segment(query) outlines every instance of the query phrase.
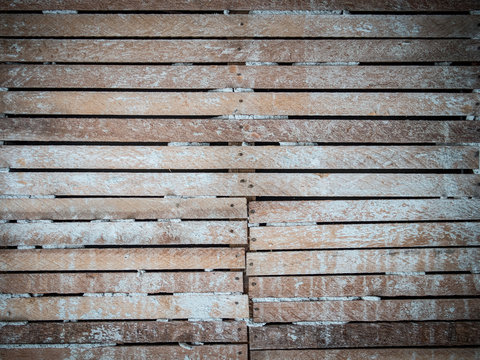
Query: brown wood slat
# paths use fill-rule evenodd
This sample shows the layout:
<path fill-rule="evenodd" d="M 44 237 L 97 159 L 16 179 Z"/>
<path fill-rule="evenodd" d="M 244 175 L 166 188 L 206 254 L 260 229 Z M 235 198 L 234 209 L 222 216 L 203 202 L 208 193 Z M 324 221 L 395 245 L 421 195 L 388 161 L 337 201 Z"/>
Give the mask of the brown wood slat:
<path fill-rule="evenodd" d="M 362 323 L 299 325 L 269 325 L 261 327 L 249 327 L 250 349 L 273 349 L 328 348 L 381 347 L 445 346 L 465 346 L 480 345 L 480 341 L 476 335 L 480 330 L 480 322 L 398 322 L 396 323 Z"/>
<path fill-rule="evenodd" d="M 310 222 L 388 221 L 410 221 L 433 220 L 480 220 L 480 200 L 476 199 L 410 199 L 406 200 L 361 200 L 283 201 L 249 202 L 249 220 L 253 223 Z"/>
<path fill-rule="evenodd" d="M 219 147 L 193 146 L 164 146 L 160 147 L 144 146 L 24 146 L 9 146 L 0 146 L 0 167 L 26 169 L 30 168 L 67 169 L 223 169 L 231 168 L 244 169 L 419 169 L 473 169 L 479 166 L 478 156 L 479 148 L 472 146 L 446 146 L 442 147 L 422 146 L 295 146 L 240 147 L 224 146 Z"/>
<path fill-rule="evenodd" d="M 353 248 L 411 247 L 458 246 L 473 246 L 480 245 L 480 223 L 457 222 L 453 223 L 366 224 L 332 225 L 276 227 L 250 227 L 250 250 L 310 249 Z"/>
<path fill-rule="evenodd" d="M 0 271 L 50 271 L 73 270 L 162 270 L 197 269 L 244 269 L 244 248 L 150 248 L 116 249 L 73 249 L 23 250 L 0 250 Z"/>
<path fill-rule="evenodd" d="M 115 65 L 0 65 L 0 86 L 8 88 L 78 88 L 159 89 L 209 89 L 232 88 L 279 89 L 463 89 L 480 87 L 479 68 L 472 66 L 322 66 L 217 66 L 213 65 L 209 66 Z"/>
<path fill-rule="evenodd" d="M 94 141 L 117 142 L 127 141 L 134 142 L 261 142 L 297 142 L 392 143 L 462 143 L 480 142 L 480 121 L 465 121 L 355 120 L 254 120 L 180 119 L 162 119 L 54 118 L 3 118 L 0 124 L 0 141 Z"/>
<path fill-rule="evenodd" d="M 246 201 L 240 198 L 198 198 L 186 199 L 152 198 L 104 198 L 100 199 L 92 198 L 70 198 L 68 199 L 0 199 L 0 219 L 9 220 L 25 219 L 36 220 L 84 220 L 107 219 L 210 219 L 246 218 L 247 214 Z"/>
<path fill-rule="evenodd" d="M 0 344 L 49 344 L 84 343 L 88 344 L 103 343 L 129 343 L 208 342 L 219 343 L 230 342 L 234 343 L 241 342 L 247 342 L 247 327 L 244 321 L 205 321 L 201 322 L 183 321 L 172 321 L 166 322 L 146 321 L 110 322 L 102 322 L 46 323 L 28 323 L 24 325 L 12 324 L 4 324 L 0 329 Z"/>
<path fill-rule="evenodd" d="M 0 36 L 33 37 L 170 37 L 254 37 L 351 37 L 373 38 L 384 37 L 421 38 L 472 37 L 478 33 L 477 25 L 480 16 L 419 15 L 405 16 L 379 15 L 336 15 L 260 14 L 252 15 L 156 14 L 4 14 L 0 20 Z"/>
<path fill-rule="evenodd" d="M 32 62 L 131 63 L 151 63 L 206 62 L 210 63 L 221 62 L 368 62 L 409 62 L 474 61 L 480 60 L 479 41 L 462 39 L 408 40 L 376 40 L 363 39 L 355 40 L 104 40 L 38 39 L 1 39 L 0 44 L 0 62 Z"/>
<path fill-rule="evenodd" d="M 0 193 L 11 195 L 78 195 L 89 196 L 98 195 L 141 196 L 150 195 L 154 196 L 167 195 L 198 196 L 337 196 L 383 196 L 387 197 L 402 196 L 476 196 L 479 192 L 480 175 L 434 174 L 375 174 L 321 173 L 317 174 L 259 173 L 246 173 L 242 174 L 228 173 L 81 173 L 44 173 L 12 172 L 10 173 L 0 173 Z M 337 184 L 344 184 L 340 188 Z"/>
<path fill-rule="evenodd" d="M 260 252 L 247 254 L 247 276 L 258 275 L 334 274 L 349 273 L 413 272 L 462 271 L 477 271 L 480 263 L 480 248 L 459 248 L 453 249 L 437 248 L 435 249 L 355 250 L 292 251 L 286 252 Z"/>
<path fill-rule="evenodd" d="M 148 358 L 161 359 L 182 359 L 189 358 L 203 360 L 248 360 L 248 352 L 247 345 L 210 345 L 194 346 L 190 349 L 177 345 L 151 345 L 149 346 L 113 346 L 90 347 L 58 348 L 28 348 L 6 349 L 0 349 L 0 357 L 6 359 L 34 359 L 39 360 L 62 359 L 74 358 L 79 360 L 98 359 L 118 359 L 139 358 L 150 359 Z"/>
<path fill-rule="evenodd" d="M 313 321 L 317 320 L 326 321 L 393 321 L 416 320 L 472 320 L 480 318 L 480 299 L 436 299 L 434 300 L 389 300 L 373 301 L 367 300 L 345 301 L 341 300 L 325 301 L 293 302 L 265 302 L 253 304 L 253 320 L 259 322 L 270 322 Z"/>
<path fill-rule="evenodd" d="M 20 224 L 16 223 L 0 224 L 0 246 L 35 245 L 142 245 L 225 245 L 229 244 L 246 245 L 247 241 L 247 222 L 206 221 L 162 222 L 148 222 L 111 222 L 91 223 L 79 222 L 69 223 L 65 222 L 59 223 L 40 223 Z"/>
<path fill-rule="evenodd" d="M 156 272 L 124 273 L 53 273 L 31 274 L 0 274 L 0 292 L 13 294 L 17 293 L 48 294 L 54 293 L 65 294 L 92 293 L 173 293 L 190 292 L 194 293 L 209 292 L 243 292 L 243 274 L 239 272 L 168 272 L 160 273 Z"/>
<path fill-rule="evenodd" d="M 327 93 L 323 92 L 309 93 L 255 93 L 151 92 L 146 93 L 130 92 L 79 92 L 51 91 L 47 92 L 35 91 L 12 91 L 0 93 L 0 111 L 7 114 L 70 115 L 189 115 L 227 115 L 254 114 L 266 116 L 273 115 L 327 115 L 332 116 L 347 115 L 370 116 L 406 116 L 410 115 L 439 116 L 458 116 L 479 114 L 480 93 L 461 94 L 429 93 Z"/>

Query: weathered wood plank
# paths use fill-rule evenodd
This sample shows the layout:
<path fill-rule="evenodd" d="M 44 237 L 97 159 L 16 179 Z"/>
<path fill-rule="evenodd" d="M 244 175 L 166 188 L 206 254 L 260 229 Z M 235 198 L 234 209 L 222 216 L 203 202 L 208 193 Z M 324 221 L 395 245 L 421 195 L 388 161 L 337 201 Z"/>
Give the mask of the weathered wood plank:
<path fill-rule="evenodd" d="M 480 345 L 480 341 L 476 335 L 480 330 L 480 322 L 396 322 L 392 323 L 356 323 L 334 324 L 296 325 L 269 325 L 261 327 L 249 327 L 250 349 L 269 349 L 332 348 L 377 347 L 449 346 L 465 346 Z M 19 332 L 16 328 L 10 327 L 12 331 Z"/>
<path fill-rule="evenodd" d="M 249 216 L 250 222 L 257 223 L 304 222 L 333 222 L 364 221 L 410 221 L 433 220 L 480 220 L 480 200 L 476 199 L 410 199 L 406 200 L 367 200 L 301 201 L 284 201 L 250 202 L 249 207 L 250 211 Z"/>
<path fill-rule="evenodd" d="M 97 63 L 151 63 L 206 62 L 210 63 L 221 62 L 392 62 L 475 61 L 480 60 L 478 48 L 480 41 L 460 39 L 408 40 L 378 39 L 334 40 L 91 40 L 75 39 L 1 39 L 0 44 L 0 62 L 38 62 Z"/>
<path fill-rule="evenodd" d="M 320 358 L 326 360 L 347 359 L 352 360 L 375 359 L 384 359 L 391 360 L 395 359 L 414 360 L 428 360 L 432 359 L 445 360 L 455 359 L 458 360 L 480 359 L 480 349 L 474 348 L 452 348 L 430 349 L 414 349 L 410 348 L 400 349 L 359 349 L 337 350 L 281 350 L 259 351 L 251 351 L 251 360 L 273 360 L 277 359 L 292 360 L 312 360 Z"/>
<path fill-rule="evenodd" d="M 247 295 L 179 294 L 174 295 L 152 296 L 74 297 L 39 297 L 27 298 L 21 297 L 0 299 L 0 316 L 2 320 L 76 320 L 119 319 L 178 319 L 193 318 L 197 319 L 244 318 L 249 316 L 248 301 Z"/>
<path fill-rule="evenodd" d="M 249 277 L 249 297 L 256 298 L 276 297 L 280 298 L 299 297 L 307 298 L 318 297 L 363 297 L 368 296 L 389 297 L 408 296 L 415 297 L 438 296 L 473 296 L 480 295 L 480 274 L 436 274 L 434 275 L 385 275 L 309 276 L 267 277 Z"/>
<path fill-rule="evenodd" d="M 462 66 L 338 66 L 214 66 L 195 66 L 95 65 L 0 65 L 0 86 L 8 88 L 80 88 L 159 89 L 209 89 L 232 88 L 279 89 L 454 89 L 476 88 L 480 87 L 479 71 L 478 67 Z"/>
<path fill-rule="evenodd" d="M 147 272 L 133 273 L 129 272 L 119 273 L 81 273 L 5 274 L 0 274 L 0 292 L 13 294 L 17 293 L 48 294 L 52 293 L 67 294 L 90 293 L 163 293 L 200 292 L 243 292 L 243 274 L 239 272 L 215 272 Z"/>
<path fill-rule="evenodd" d="M 0 250 L 0 271 L 49 271 L 72 270 L 161 270 L 194 269 L 239 269 L 244 268 L 244 248 L 150 248 L 116 249 L 59 249 L 37 250 Z"/>
<path fill-rule="evenodd" d="M 218 343 L 229 342 L 233 343 L 242 342 L 247 342 L 247 327 L 244 321 L 206 321 L 202 322 L 180 321 L 159 322 L 155 321 L 133 321 L 117 322 L 106 322 L 32 323 L 20 325 L 13 323 L 4 323 L 0 329 L 0 343 L 5 344 L 48 344 L 85 343 L 89 344 L 102 343 L 156 343 L 179 342 L 211 342 Z"/>
<path fill-rule="evenodd" d="M 9 173 L 0 173 L 0 193 L 11 195 L 78 195 L 91 196 L 95 195 L 146 196 L 176 195 L 187 196 L 355 196 L 383 196 L 387 197 L 398 196 L 474 196 L 478 194 L 480 175 L 454 174 L 378 174 L 320 173 L 316 174 L 300 173 L 168 173 L 75 173 L 59 172 L 53 173 L 11 172 Z"/>
<path fill-rule="evenodd" d="M 480 222 L 455 222 L 453 223 L 419 223 L 397 224 L 361 224 L 333 225 L 274 227 L 250 227 L 250 249 L 254 250 L 305 249 L 366 248 L 399 247 L 472 246 L 480 245 Z M 0 239 L 2 235 L 0 226 Z"/>
<path fill-rule="evenodd" d="M 461 248 L 453 249 L 438 248 L 434 249 L 362 250 L 293 251 L 285 252 L 264 252 L 247 254 L 247 275 L 274 275 L 319 274 L 364 273 L 403 272 L 444 271 L 478 271 L 480 263 L 480 250 L 476 248 Z"/>
<path fill-rule="evenodd" d="M 216 147 L 204 146 L 164 146 L 158 147 L 144 146 L 15 146 L 0 146 L 0 167 L 24 169 L 34 168 L 69 169 L 227 169 L 231 168 L 246 169 L 469 169 L 478 168 L 479 164 L 478 157 L 479 147 L 469 146 L 445 146 L 441 147 L 423 146 L 280 146 L 244 147 L 220 146 Z"/>
<path fill-rule="evenodd" d="M 205 222 L 194 221 L 174 222 L 152 222 L 107 222 L 93 223 L 77 222 L 69 223 L 65 222 L 57 223 L 12 223 L 0 224 L 0 246 L 8 246 L 27 245 L 34 246 L 45 245 L 49 246 L 62 245 L 175 245 L 192 245 L 237 244 L 241 245 L 247 243 L 247 226 L 246 222 L 209 221 Z"/>
<path fill-rule="evenodd" d="M 186 359 L 211 360 L 215 359 L 224 360 L 248 360 L 248 350 L 247 345 L 210 345 L 192 346 L 191 349 L 176 345 L 151 345 L 149 346 L 117 346 L 81 347 L 47 348 L 18 348 L 12 349 L 0 348 L 0 357 L 6 359 L 18 359 L 22 360 L 33 359 L 38 360 L 65 359 L 65 360 L 74 358 L 79 360 L 98 359 L 106 360 L 115 359 L 126 359 L 130 358 L 167 360 L 170 359 Z"/>
<path fill-rule="evenodd" d="M 480 94 L 476 93 L 449 94 L 445 93 L 329 93 L 324 92 L 302 93 L 250 93 L 161 92 L 109 92 L 21 91 L 0 92 L 0 112 L 11 114 L 67 115 L 177 115 L 226 115 L 253 114 L 265 116 L 272 115 L 324 115 L 335 116 L 339 115 L 400 116 L 414 115 L 435 116 L 458 116 L 479 114 Z"/>
<path fill-rule="evenodd" d="M 43 219 L 48 220 L 84 220 L 107 219 L 212 219 L 245 218 L 247 214 L 246 200 L 239 198 L 197 198 L 185 199 L 163 198 L 104 198 L 100 199 L 94 198 L 70 198 L 68 199 L 0 199 L 0 218 L 6 220 L 28 219 L 35 220 Z"/>
<path fill-rule="evenodd" d="M 473 37 L 478 33 L 477 24 L 480 19 L 478 16 L 454 15 L 421 15 L 403 16 L 381 15 L 334 15 L 264 14 L 246 15 L 172 14 L 4 14 L 0 20 L 0 36 L 31 37 L 199 37 L 345 37 L 377 38 L 382 37 L 422 38 Z"/>
<path fill-rule="evenodd" d="M 480 142 L 480 121 L 462 121 L 358 120 L 260 120 L 180 119 L 161 119 L 55 118 L 3 118 L 0 124 L 0 141 L 54 141 L 157 142 L 274 142 L 329 142 L 360 143 L 364 142 L 375 143 L 465 143 Z"/>
<path fill-rule="evenodd" d="M 341 300 L 325 301 L 293 302 L 267 302 L 253 303 L 253 320 L 259 322 L 279 322 L 302 321 L 393 321 L 416 320 L 472 320 L 480 318 L 480 299 L 445 299 L 423 300 L 389 300 L 373 301 L 367 300 L 345 301 Z"/>

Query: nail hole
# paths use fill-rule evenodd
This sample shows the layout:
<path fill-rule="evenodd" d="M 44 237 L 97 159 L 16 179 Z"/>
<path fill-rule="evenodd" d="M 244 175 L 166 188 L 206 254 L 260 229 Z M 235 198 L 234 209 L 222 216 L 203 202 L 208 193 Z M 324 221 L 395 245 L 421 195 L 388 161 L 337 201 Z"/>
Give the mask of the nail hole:
<path fill-rule="evenodd" d="M 249 212 L 253 214 L 255 213 L 255 210 L 253 209 Z"/>
<path fill-rule="evenodd" d="M 478 106 L 480 105 L 480 102 L 476 102 L 475 105 Z"/>
<path fill-rule="evenodd" d="M 237 73 L 237 76 L 241 76 L 242 74 L 241 73 Z"/>
<path fill-rule="evenodd" d="M 250 262 L 249 265 L 252 266 L 253 266 L 253 262 Z"/>
<path fill-rule="evenodd" d="M 239 351 L 238 354 L 241 355 L 242 353 L 242 351 Z"/>
<path fill-rule="evenodd" d="M 230 229 L 230 233 L 234 233 L 234 230 L 232 229 Z"/>
<path fill-rule="evenodd" d="M 242 156 L 243 156 L 243 153 L 240 153 L 237 155 Z"/>
<path fill-rule="evenodd" d="M 260 309 L 258 308 L 254 308 L 254 310 L 258 311 Z"/>
<path fill-rule="evenodd" d="M 245 24 L 242 22 L 239 24 L 242 26 Z"/>
<path fill-rule="evenodd" d="M 252 282 L 252 286 L 256 286 L 256 282 Z"/>
<path fill-rule="evenodd" d="M 254 186 L 255 185 L 252 184 L 248 185 L 248 188 L 253 188 Z"/>
<path fill-rule="evenodd" d="M 236 49 L 239 51 L 242 49 L 239 47 Z"/>
<path fill-rule="evenodd" d="M 230 207 L 234 207 L 234 204 L 230 204 Z"/>
<path fill-rule="evenodd" d="M 240 280 L 240 278 L 239 277 L 235 277 L 235 280 Z"/>
<path fill-rule="evenodd" d="M 238 305 L 240 303 L 237 301 L 235 301 L 235 304 Z"/>
<path fill-rule="evenodd" d="M 252 238 L 251 241 L 254 242 L 258 239 L 255 238 Z"/>
<path fill-rule="evenodd" d="M 241 103 L 243 103 L 243 100 L 241 99 L 238 101 Z"/>
<path fill-rule="evenodd" d="M 241 183 L 245 183 L 247 181 L 245 179 L 241 179 L 240 181 Z"/>
<path fill-rule="evenodd" d="M 238 328 L 237 331 L 242 331 L 242 328 Z"/>
<path fill-rule="evenodd" d="M 239 129 L 243 129 L 243 126 L 241 125 L 240 124 Z"/>

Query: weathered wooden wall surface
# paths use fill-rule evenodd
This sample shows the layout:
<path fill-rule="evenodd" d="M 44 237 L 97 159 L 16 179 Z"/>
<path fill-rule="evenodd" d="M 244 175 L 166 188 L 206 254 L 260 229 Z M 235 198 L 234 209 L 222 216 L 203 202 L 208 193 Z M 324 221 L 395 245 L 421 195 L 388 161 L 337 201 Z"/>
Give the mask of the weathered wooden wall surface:
<path fill-rule="evenodd" d="M 480 3 L 475 0 L 364 0 L 255 0 L 120 0 L 18 0 L 0 2 L 0 325 L 0 359 L 8 359 L 332 359 L 480 359 L 480 175 L 479 170 L 480 112 Z"/>

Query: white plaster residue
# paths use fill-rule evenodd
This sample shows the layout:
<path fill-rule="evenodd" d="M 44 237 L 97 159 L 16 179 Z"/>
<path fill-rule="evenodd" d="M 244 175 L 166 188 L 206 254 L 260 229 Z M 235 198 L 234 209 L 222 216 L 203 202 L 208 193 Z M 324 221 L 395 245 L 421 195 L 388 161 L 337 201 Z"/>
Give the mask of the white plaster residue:
<path fill-rule="evenodd" d="M 280 302 L 300 302 L 321 301 L 349 301 L 358 300 L 361 298 L 359 297 L 306 297 L 284 298 L 273 298 L 267 297 L 269 298 L 253 298 L 252 301 L 254 303 Z"/>
<path fill-rule="evenodd" d="M 8 88 L 4 87 L 0 87 L 0 91 L 6 92 L 7 90 L 8 92 Z"/>
<path fill-rule="evenodd" d="M 425 272 L 385 272 L 386 275 L 400 275 L 404 276 L 419 275 L 425 275 Z"/>
<path fill-rule="evenodd" d="M 362 300 L 371 301 L 380 301 L 381 299 L 380 297 L 374 296 L 365 296 L 361 297 Z"/>
<path fill-rule="evenodd" d="M 274 66 L 279 64 L 275 62 L 248 62 L 248 60 L 245 64 L 247 65 L 245 66 Z"/>
<path fill-rule="evenodd" d="M 254 322 L 254 321 L 250 319 L 246 319 L 246 323 L 247 327 L 262 327 L 267 324 L 266 323 L 256 322 Z"/>
<path fill-rule="evenodd" d="M 343 325 L 348 323 L 349 322 L 337 321 L 312 321 L 308 322 L 293 322 L 294 325 L 309 325 L 313 326 L 320 325 Z"/>
<path fill-rule="evenodd" d="M 340 15 L 344 13 L 348 13 L 347 11 L 343 10 L 288 10 L 253 10 L 248 12 L 250 13 L 248 14 L 263 15 L 261 14 L 268 15 L 280 14 L 287 15 Z"/>
<path fill-rule="evenodd" d="M 43 10 L 42 13 L 45 14 L 77 14 L 79 13 L 75 10 Z"/>
<path fill-rule="evenodd" d="M 35 246 L 25 245 L 19 245 L 18 244 L 17 249 L 22 250 L 36 249 L 35 248 Z"/>
<path fill-rule="evenodd" d="M 183 348 L 188 350 L 192 350 L 193 348 L 194 347 L 187 345 L 189 344 L 179 342 L 179 344 L 178 342 L 179 346 Z"/>

